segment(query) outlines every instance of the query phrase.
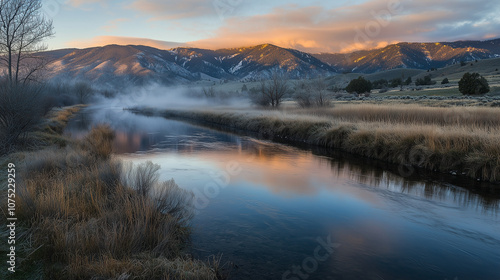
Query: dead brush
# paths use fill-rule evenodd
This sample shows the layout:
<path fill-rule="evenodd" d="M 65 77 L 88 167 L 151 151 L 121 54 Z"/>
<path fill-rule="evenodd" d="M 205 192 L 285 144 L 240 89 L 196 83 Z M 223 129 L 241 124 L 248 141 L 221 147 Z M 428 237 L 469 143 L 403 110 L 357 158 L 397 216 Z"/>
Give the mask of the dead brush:
<path fill-rule="evenodd" d="M 112 149 L 113 133 L 108 126 L 99 126 L 93 128 L 89 135 L 77 143 L 70 145 L 63 149 L 50 148 L 39 152 L 25 153 L 25 165 L 20 169 L 24 179 L 19 186 L 19 195 L 17 213 L 19 218 L 26 222 L 24 233 L 31 236 L 32 257 L 46 265 L 45 276 L 50 279 L 93 279 L 97 278 L 118 279 L 127 275 L 136 279 L 217 279 L 213 270 L 205 263 L 182 258 L 184 248 L 189 240 L 190 229 L 189 222 L 193 215 L 192 194 L 179 188 L 173 180 L 158 182 L 158 166 L 150 162 L 135 166 L 123 164 L 110 158 Z"/>

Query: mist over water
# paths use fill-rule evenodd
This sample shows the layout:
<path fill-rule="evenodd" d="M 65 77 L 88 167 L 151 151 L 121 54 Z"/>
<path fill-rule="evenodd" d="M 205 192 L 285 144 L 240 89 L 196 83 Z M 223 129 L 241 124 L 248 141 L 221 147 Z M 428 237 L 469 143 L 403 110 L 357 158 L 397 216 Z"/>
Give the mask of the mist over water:
<path fill-rule="evenodd" d="M 192 223 L 193 231 L 190 252 L 201 259 L 221 253 L 224 261 L 234 262 L 230 279 L 282 279 L 284 274 L 290 275 L 284 279 L 301 279 L 299 274 L 285 274 L 296 266 L 301 267 L 307 258 L 313 256 L 319 239 L 339 244 L 323 262 L 317 262 L 317 267 L 308 274 L 310 279 L 500 279 L 498 268 L 500 261 L 500 199 L 476 194 L 452 182 L 443 182 L 436 178 L 402 177 L 397 173 L 348 156 L 336 155 L 327 156 L 311 151 L 249 137 L 239 136 L 162 118 L 136 115 L 122 109 L 131 105 L 121 98 L 113 104 L 104 98 L 99 105 L 90 107 L 72 121 L 66 132 L 75 136 L 86 133 L 89 127 L 97 123 L 109 123 L 116 132 L 114 148 L 118 158 L 137 163 L 149 160 L 161 166 L 161 180 L 173 178 L 180 187 L 198 193 L 203 200 Z M 141 95 L 144 99 L 135 101 L 134 105 L 173 108 L 193 108 L 204 107 L 207 101 L 189 98 L 189 89 L 157 87 L 154 93 Z M 227 171 L 227 165 L 236 161 L 242 172 L 230 176 L 227 182 L 213 176 Z"/>
<path fill-rule="evenodd" d="M 139 107 L 150 107 L 164 109 L 202 109 L 224 107 L 230 107 L 235 109 L 242 108 L 249 108 L 252 106 L 247 93 L 240 94 L 239 93 L 213 89 L 213 96 L 206 95 L 211 89 L 212 85 L 199 86 L 185 85 L 167 86 L 159 84 L 150 84 L 146 86 L 137 86 L 120 90 L 113 99 L 99 96 L 94 99 L 95 106 L 102 106 L 126 108 Z"/>

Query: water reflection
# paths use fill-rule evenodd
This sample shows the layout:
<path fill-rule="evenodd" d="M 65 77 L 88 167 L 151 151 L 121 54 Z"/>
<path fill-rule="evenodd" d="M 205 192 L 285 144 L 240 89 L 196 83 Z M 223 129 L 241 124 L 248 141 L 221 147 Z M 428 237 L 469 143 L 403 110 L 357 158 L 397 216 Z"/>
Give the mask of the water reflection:
<path fill-rule="evenodd" d="M 318 185 L 335 189 L 339 182 L 352 181 L 369 188 L 377 188 L 396 193 L 400 193 L 450 203 L 462 208 L 473 208 L 494 214 L 499 211 L 500 201 L 495 195 L 479 195 L 453 184 L 429 179 L 401 177 L 396 170 L 388 170 L 362 159 L 354 158 L 338 153 L 328 157 L 315 155 L 326 151 L 309 151 L 256 139 L 211 131 L 204 128 L 155 117 L 145 117 L 132 114 L 119 108 L 104 110 L 100 108 L 90 108 L 72 120 L 66 132 L 76 137 L 81 137 L 96 123 L 109 123 L 117 133 L 113 148 L 117 154 L 140 153 L 159 153 L 196 154 L 205 161 L 215 164 L 219 164 L 219 168 L 224 169 L 224 164 L 230 161 L 235 161 L 244 164 L 245 169 L 240 180 L 252 182 L 257 185 L 268 188 L 271 192 L 292 195 L 314 194 L 318 192 Z M 262 166 L 266 167 L 263 171 Z"/>
<path fill-rule="evenodd" d="M 115 150 L 124 159 L 136 161 L 152 160 L 162 166 L 162 179 L 173 177 L 181 187 L 202 191 L 207 184 L 214 181 L 213 174 L 226 170 L 228 163 L 237 163 L 242 171 L 230 177 L 229 184 L 210 197 L 207 205 L 194 219 L 193 250 L 197 256 L 203 257 L 221 252 L 239 267 L 232 274 L 235 279 L 281 279 L 283 273 L 295 265 L 299 265 L 316 249 L 318 237 L 329 238 L 342 245 L 320 266 L 309 279 L 397 279 L 500 279 L 500 272 L 495 269 L 500 260 L 500 221 L 498 217 L 500 202 L 495 196 L 477 194 L 460 186 L 459 182 L 451 180 L 444 181 L 438 176 L 403 178 L 394 170 L 378 163 L 338 153 L 328 154 L 324 151 L 302 149 L 216 131 L 175 121 L 134 115 L 120 109 L 87 110 L 88 119 L 75 119 L 67 132 L 77 137 L 96 122 L 108 122 L 116 131 Z"/>

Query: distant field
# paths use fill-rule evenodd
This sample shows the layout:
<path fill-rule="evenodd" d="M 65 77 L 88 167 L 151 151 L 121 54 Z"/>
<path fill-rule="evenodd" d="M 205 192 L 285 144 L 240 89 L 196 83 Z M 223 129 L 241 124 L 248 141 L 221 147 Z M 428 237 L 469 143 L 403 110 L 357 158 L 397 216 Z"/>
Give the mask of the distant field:
<path fill-rule="evenodd" d="M 457 82 L 462 77 L 464 73 L 469 72 L 476 72 L 484 76 L 491 82 L 496 83 L 500 82 L 500 58 L 495 58 L 493 59 L 478 60 L 478 62 L 468 62 L 465 66 L 461 66 L 460 63 L 446 67 L 437 69 L 436 71 L 432 71 L 428 72 L 424 71 L 418 75 L 416 75 L 414 80 L 430 74 L 433 79 L 439 81 L 446 77 L 452 82 Z"/>
<path fill-rule="evenodd" d="M 382 79 L 390 80 L 403 77 L 405 78 L 412 77 L 413 84 L 404 87 L 402 92 L 397 88 L 390 88 L 386 93 L 378 93 L 379 89 L 375 89 L 371 92 L 379 96 L 404 96 L 408 95 L 413 96 L 447 96 L 462 95 L 458 90 L 458 82 L 465 72 L 477 72 L 484 76 L 489 82 L 491 89 L 491 94 L 500 94 L 500 58 L 493 59 L 480 60 L 477 62 L 469 62 L 464 66 L 460 66 L 460 63 L 432 71 L 417 69 L 394 69 L 370 74 L 354 73 L 340 74 L 324 78 L 325 83 L 331 88 L 345 88 L 352 79 L 362 76 L 371 81 Z M 249 91 L 251 88 L 259 89 L 261 85 L 261 81 L 251 82 L 229 81 L 228 82 L 214 81 L 199 81 L 190 86 L 197 88 L 208 88 L 213 87 L 216 91 L 240 93 L 244 84 Z M 418 78 L 422 78 L 427 75 L 431 75 L 432 80 L 436 81 L 435 85 L 416 87 L 414 83 Z M 298 81 L 290 79 L 289 85 L 292 89 Z M 441 82 L 444 78 L 448 78 L 450 83 L 446 85 L 441 85 Z M 306 81 L 313 83 L 321 78 Z"/>
<path fill-rule="evenodd" d="M 404 87 L 403 92 L 398 89 L 392 89 L 384 93 L 375 93 L 378 91 L 374 89 L 374 96 L 404 96 L 408 95 L 417 96 L 447 96 L 462 95 L 459 91 L 457 86 L 451 86 L 446 88 L 442 87 L 433 87 L 425 88 L 421 90 L 410 90 L 416 87 Z"/>
<path fill-rule="evenodd" d="M 431 76 L 432 80 L 436 81 L 436 85 L 432 86 L 423 86 L 423 91 L 411 91 L 416 86 L 405 87 L 406 91 L 402 93 L 398 90 L 391 90 L 383 95 L 398 95 L 402 94 L 407 95 L 436 95 L 447 96 L 459 94 L 458 88 L 458 82 L 465 72 L 477 72 L 486 78 L 493 89 L 492 92 L 496 92 L 500 90 L 494 87 L 500 87 L 500 58 L 478 60 L 478 62 L 468 62 L 464 67 L 459 63 L 432 71 L 416 69 L 396 69 L 369 74 L 353 73 L 337 75 L 326 79 L 329 85 L 335 86 L 343 88 L 353 79 L 362 76 L 371 81 L 382 79 L 391 80 L 396 78 L 400 78 L 403 74 L 405 78 L 412 77 L 413 84 L 418 78 L 422 78 L 427 75 Z M 450 82 L 448 89 L 439 83 L 445 78 L 448 78 Z M 409 89 L 411 93 L 407 93 Z"/>

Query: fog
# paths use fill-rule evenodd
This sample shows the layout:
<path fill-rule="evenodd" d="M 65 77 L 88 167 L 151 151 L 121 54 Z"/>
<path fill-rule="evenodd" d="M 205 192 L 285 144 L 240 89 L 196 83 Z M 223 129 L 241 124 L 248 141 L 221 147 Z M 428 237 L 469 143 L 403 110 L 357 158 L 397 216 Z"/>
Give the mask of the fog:
<path fill-rule="evenodd" d="M 99 95 L 94 97 L 92 103 L 98 106 L 100 105 L 124 108 L 145 107 L 149 107 L 167 109 L 185 109 L 190 108 L 195 109 L 224 107 L 239 108 L 248 108 L 251 104 L 247 93 L 243 93 L 236 91 L 225 91 L 219 90 L 214 87 L 173 86 L 167 86 L 155 84 L 144 86 L 136 86 L 122 90 L 118 90 L 113 98 L 106 97 Z"/>

